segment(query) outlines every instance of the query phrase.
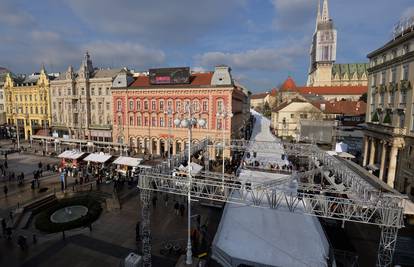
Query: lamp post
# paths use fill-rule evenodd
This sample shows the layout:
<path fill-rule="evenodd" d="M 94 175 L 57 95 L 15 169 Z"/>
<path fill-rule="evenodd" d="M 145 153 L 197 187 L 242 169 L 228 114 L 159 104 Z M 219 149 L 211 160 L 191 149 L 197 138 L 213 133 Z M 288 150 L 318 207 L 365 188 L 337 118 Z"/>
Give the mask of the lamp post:
<path fill-rule="evenodd" d="M 164 113 L 169 116 L 167 116 L 168 130 L 168 137 L 167 141 L 168 153 L 168 167 L 171 171 L 171 153 L 170 149 L 171 141 L 171 128 L 170 119 L 172 119 L 173 112 L 171 108 L 172 107 L 168 107 L 168 108 Z"/>
<path fill-rule="evenodd" d="M 19 151 L 20 149 L 20 141 L 19 132 L 19 128 L 18 121 L 16 113 L 13 113 L 13 115 L 16 125 L 16 131 L 17 143 L 17 147 Z"/>
<path fill-rule="evenodd" d="M 225 122 L 227 118 L 232 118 L 234 113 L 222 111 L 217 113 L 217 117 L 222 117 L 222 178 L 223 188 L 222 186 L 223 193 L 224 195 L 224 185 L 225 167 L 225 159 L 224 155 L 225 143 L 225 131 L 226 127 Z"/>
<path fill-rule="evenodd" d="M 203 119 L 197 119 L 192 117 L 192 109 L 189 104 L 186 108 L 188 112 L 188 117 L 181 120 L 178 118 L 174 120 L 174 123 L 177 127 L 180 126 L 184 128 L 188 128 L 188 161 L 187 165 L 188 173 L 188 190 L 187 194 L 188 202 L 187 200 L 188 206 L 188 240 L 187 245 L 186 262 L 187 266 L 192 264 L 192 256 L 191 233 L 191 184 L 192 180 L 191 173 L 191 149 L 192 133 L 192 129 L 197 123 L 201 127 L 205 127 L 206 121 Z"/>

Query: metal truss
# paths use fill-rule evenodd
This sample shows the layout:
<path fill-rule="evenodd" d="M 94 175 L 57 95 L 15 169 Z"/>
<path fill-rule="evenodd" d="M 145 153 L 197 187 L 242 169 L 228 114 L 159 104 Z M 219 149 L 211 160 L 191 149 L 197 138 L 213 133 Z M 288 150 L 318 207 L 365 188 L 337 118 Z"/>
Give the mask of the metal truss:
<path fill-rule="evenodd" d="M 397 205 L 390 206 L 386 203 L 358 202 L 347 198 L 321 193 L 315 185 L 306 186 L 306 184 L 296 185 L 292 182 L 274 185 L 263 183 L 256 183 L 252 185 L 231 180 L 225 180 L 224 184 L 220 179 L 202 178 L 193 178 L 191 182 L 191 194 L 193 198 L 212 200 L 252 206 L 266 208 L 286 210 L 291 212 L 304 213 L 309 215 L 333 219 L 364 223 L 388 227 L 395 227 L 400 228 L 402 225 L 402 208 Z M 186 195 L 188 191 L 188 179 L 164 174 L 140 174 L 139 188 L 182 195 Z"/>
<path fill-rule="evenodd" d="M 144 267 L 152 267 L 151 254 L 151 239 L 150 216 L 150 208 L 151 190 L 140 190 L 140 197 L 142 206 L 141 213 L 142 217 L 141 222 L 141 227 L 140 232 L 142 243 L 143 266 Z M 149 188 L 150 184 L 143 186 Z M 144 183 L 149 181 L 143 181 Z"/>
<path fill-rule="evenodd" d="M 142 171 L 138 186 L 143 192 L 157 191 L 182 195 L 187 195 L 189 189 L 193 198 L 232 203 L 257 207 L 304 214 L 325 218 L 376 225 L 381 227 L 381 238 L 378 251 L 377 266 L 391 266 L 398 231 L 403 225 L 403 217 L 402 198 L 392 194 L 384 194 L 376 189 L 363 178 L 341 163 L 334 157 L 319 149 L 316 145 L 308 144 L 300 144 L 237 140 L 227 140 L 225 146 L 234 151 L 255 151 L 261 153 L 274 153 L 282 149 L 285 155 L 309 158 L 308 171 L 287 173 L 285 177 L 277 180 L 259 183 L 254 181 L 242 181 L 237 176 L 225 175 L 223 180 L 223 175 L 209 172 L 202 172 L 188 181 L 187 177 L 173 177 L 170 173 L 159 167 Z M 193 154 L 204 149 L 204 153 L 208 155 L 205 149 L 213 147 L 222 147 L 222 144 L 213 144 L 205 138 L 192 152 Z M 314 184 L 314 176 L 319 173 L 334 179 L 327 179 L 332 184 Z M 186 153 L 182 153 L 173 158 L 173 166 L 177 166 L 186 160 Z"/>

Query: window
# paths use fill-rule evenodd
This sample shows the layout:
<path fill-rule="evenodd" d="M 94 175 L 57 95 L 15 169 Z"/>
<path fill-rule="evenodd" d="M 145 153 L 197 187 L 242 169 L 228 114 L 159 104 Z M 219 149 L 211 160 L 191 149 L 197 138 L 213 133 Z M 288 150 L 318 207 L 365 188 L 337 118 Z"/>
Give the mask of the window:
<path fill-rule="evenodd" d="M 173 107 L 172 106 L 172 100 L 168 100 L 167 105 L 168 109 L 171 109 L 171 111 Z"/>
<path fill-rule="evenodd" d="M 102 111 L 103 107 L 102 102 L 98 102 L 98 110 L 101 111 Z"/>
<path fill-rule="evenodd" d="M 91 88 L 91 95 L 95 95 L 95 88 Z"/>
<path fill-rule="evenodd" d="M 25 112 L 27 115 L 28 111 L 28 107 L 25 107 Z"/>
<path fill-rule="evenodd" d="M 110 102 L 106 102 L 106 108 L 109 112 L 110 108 Z"/>
<path fill-rule="evenodd" d="M 53 102 L 53 109 L 56 110 L 56 102 Z M 31 111 L 31 113 L 32 113 L 32 112 Z"/>
<path fill-rule="evenodd" d="M 393 67 L 391 70 L 391 75 L 390 79 L 391 83 L 395 83 L 397 79 L 396 78 L 396 67 Z"/>
<path fill-rule="evenodd" d="M 384 85 L 386 80 L 386 75 L 385 77 L 386 73 L 385 71 L 382 71 L 381 76 L 381 85 Z"/>
<path fill-rule="evenodd" d="M 152 111 L 155 111 L 156 109 L 156 102 L 157 101 L 153 100 L 152 99 L 151 106 Z"/>
<path fill-rule="evenodd" d="M 117 117 L 117 124 L 120 125 L 121 125 L 122 121 L 122 119 L 120 115 Z"/>
<path fill-rule="evenodd" d="M 184 105 L 185 111 L 187 111 L 190 105 L 190 101 L 189 100 L 185 100 L 185 104 Z"/>
<path fill-rule="evenodd" d="M 27 95 L 24 96 L 25 100 L 26 102 L 27 100 Z"/>
<path fill-rule="evenodd" d="M 168 127 L 173 127 L 173 122 L 172 124 L 173 120 L 172 118 L 168 118 Z"/>
<path fill-rule="evenodd" d="M 141 109 L 141 102 L 142 101 L 138 100 L 136 102 L 136 108 L 139 112 Z"/>
<path fill-rule="evenodd" d="M 83 88 L 81 88 L 81 94 L 84 95 L 85 95 L 85 89 Z"/>
<path fill-rule="evenodd" d="M 102 89 L 100 86 L 98 89 L 98 95 L 101 96 L 102 94 Z"/>
<path fill-rule="evenodd" d="M 129 125 L 132 126 L 134 125 L 134 118 L 131 116 L 129 119 Z"/>
<path fill-rule="evenodd" d="M 203 112 L 207 112 L 208 110 L 208 100 L 204 100 L 202 103 L 202 108 Z"/>
<path fill-rule="evenodd" d="M 38 114 L 38 107 L 35 108 L 35 113 Z"/>
<path fill-rule="evenodd" d="M 222 119 L 220 119 L 218 118 L 216 122 L 216 127 L 218 130 L 222 129 Z"/>
<path fill-rule="evenodd" d="M 152 125 L 152 127 L 156 127 L 157 122 L 157 118 L 156 117 L 152 117 L 151 127 Z"/>
<path fill-rule="evenodd" d="M 406 64 L 402 66 L 402 80 L 408 80 L 409 69 L 409 65 L 407 64 Z"/>
<path fill-rule="evenodd" d="M 406 102 L 407 95 L 405 90 L 401 90 L 400 93 L 400 102 L 401 104 L 405 104 Z"/>
<path fill-rule="evenodd" d="M 194 101 L 193 102 L 194 110 L 195 112 L 199 112 L 200 111 L 200 107 L 199 102 L 200 101 L 196 100 Z"/>
<path fill-rule="evenodd" d="M 71 88 L 67 88 L 67 95 L 71 95 Z"/>
<path fill-rule="evenodd" d="M 409 52 L 409 45 L 407 44 L 406 43 L 403 47 L 403 55 L 404 55 Z"/>
<path fill-rule="evenodd" d="M 400 128 L 404 128 L 405 122 L 404 124 L 405 120 L 405 116 L 404 114 L 400 114 L 399 117 L 399 126 Z"/>
<path fill-rule="evenodd" d="M 61 96 L 61 92 L 60 88 L 56 89 L 58 90 L 58 95 Z"/>
<path fill-rule="evenodd" d="M 133 100 L 129 100 L 129 109 L 131 112 L 134 108 L 134 104 Z"/>
<path fill-rule="evenodd" d="M 175 107 L 176 111 L 177 112 L 181 112 L 181 101 L 180 100 L 176 100 L 176 109 Z"/>
<path fill-rule="evenodd" d="M 32 100 L 32 95 L 29 95 L 29 98 L 31 102 Z"/>
<path fill-rule="evenodd" d="M 137 126 L 141 126 L 141 116 L 137 116 Z"/>
<path fill-rule="evenodd" d="M 293 119 L 295 117 L 294 114 L 291 114 L 290 118 L 291 117 Z"/>
<path fill-rule="evenodd" d="M 217 110 L 218 112 L 222 112 L 223 110 L 223 100 L 218 100 L 217 103 Z"/>
<path fill-rule="evenodd" d="M 122 102 L 123 101 L 119 100 L 117 102 L 117 111 L 122 111 Z"/>
<path fill-rule="evenodd" d="M 307 117 L 308 114 L 300 114 L 300 118 L 303 119 L 307 119 L 308 115 Z"/>
<path fill-rule="evenodd" d="M 388 101 L 389 105 L 393 105 L 394 104 L 395 94 L 394 92 L 389 92 L 389 97 Z"/>
<path fill-rule="evenodd" d="M 392 59 L 396 58 L 397 56 L 397 51 L 395 48 L 392 52 Z"/>
<path fill-rule="evenodd" d="M 101 125 L 103 124 L 103 118 L 100 114 L 98 124 Z"/>
<path fill-rule="evenodd" d="M 164 118 L 162 117 L 160 117 L 159 121 L 159 125 L 160 127 L 164 127 Z"/>
<path fill-rule="evenodd" d="M 164 109 L 164 102 L 165 101 L 161 100 L 160 99 L 159 106 L 160 111 L 163 111 Z"/>
<path fill-rule="evenodd" d="M 380 95 L 380 100 L 379 104 L 383 105 L 384 103 L 384 95 L 386 95 L 382 92 Z"/>
<path fill-rule="evenodd" d="M 109 87 L 106 87 L 105 92 L 106 90 L 106 95 L 110 95 L 110 91 Z"/>
<path fill-rule="evenodd" d="M 20 95 L 20 101 L 22 101 L 22 95 Z"/>
<path fill-rule="evenodd" d="M 92 103 L 91 106 L 91 110 L 95 110 L 95 103 Z"/>
<path fill-rule="evenodd" d="M 145 117 L 144 120 L 144 126 L 148 126 L 149 121 L 148 117 Z"/>
<path fill-rule="evenodd" d="M 40 107 L 40 114 L 43 114 L 43 107 Z M 27 107 L 26 109 L 26 113 L 29 113 L 27 111 Z"/>
<path fill-rule="evenodd" d="M 149 105 L 148 100 L 145 100 L 144 103 L 144 110 L 148 110 L 149 107 L 147 106 Z"/>

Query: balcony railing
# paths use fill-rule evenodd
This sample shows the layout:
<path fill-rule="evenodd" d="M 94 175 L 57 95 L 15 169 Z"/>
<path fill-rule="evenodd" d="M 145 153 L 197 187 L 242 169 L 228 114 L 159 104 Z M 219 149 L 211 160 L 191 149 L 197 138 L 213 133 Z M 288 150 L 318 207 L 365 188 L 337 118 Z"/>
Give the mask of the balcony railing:
<path fill-rule="evenodd" d="M 401 80 L 400 85 L 401 83 L 401 90 L 409 90 L 411 89 L 411 85 L 410 81 L 406 80 Z"/>
<path fill-rule="evenodd" d="M 390 125 L 375 123 L 369 122 L 367 123 L 368 129 L 368 130 L 377 131 L 375 132 L 380 132 L 395 136 L 404 135 L 408 134 L 407 133 L 407 129 L 405 128 L 395 127 Z"/>

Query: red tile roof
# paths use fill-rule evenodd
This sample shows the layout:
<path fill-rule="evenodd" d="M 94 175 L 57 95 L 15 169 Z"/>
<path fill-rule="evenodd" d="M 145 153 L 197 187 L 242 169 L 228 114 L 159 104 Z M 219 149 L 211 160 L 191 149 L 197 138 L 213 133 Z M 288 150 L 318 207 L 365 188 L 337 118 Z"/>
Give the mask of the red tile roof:
<path fill-rule="evenodd" d="M 361 115 L 366 113 L 366 103 L 362 101 L 334 101 L 330 102 L 326 101 L 324 102 L 312 102 L 313 105 L 320 109 L 326 114 L 333 114 L 354 115 Z M 324 107 L 323 109 L 323 105 L 324 103 Z"/>
<path fill-rule="evenodd" d="M 251 95 L 251 99 L 264 99 L 269 93 L 267 92 L 265 93 L 259 93 Z"/>
<path fill-rule="evenodd" d="M 150 84 L 148 76 L 138 76 L 134 82 L 129 86 L 132 87 L 183 87 L 204 86 L 209 86 L 211 85 L 211 81 L 213 74 L 213 72 L 210 72 L 206 73 L 195 73 L 191 74 L 190 80 L 189 84 L 159 85 L 154 85 Z"/>
<path fill-rule="evenodd" d="M 322 87 L 299 87 L 298 89 L 300 93 L 300 94 L 304 95 L 308 94 L 323 95 L 361 95 L 368 92 L 368 86 L 324 86 Z"/>
<path fill-rule="evenodd" d="M 296 91 L 297 89 L 296 83 L 295 82 L 291 76 L 288 76 L 288 77 L 282 85 L 280 89 L 282 91 Z"/>

